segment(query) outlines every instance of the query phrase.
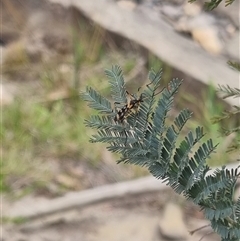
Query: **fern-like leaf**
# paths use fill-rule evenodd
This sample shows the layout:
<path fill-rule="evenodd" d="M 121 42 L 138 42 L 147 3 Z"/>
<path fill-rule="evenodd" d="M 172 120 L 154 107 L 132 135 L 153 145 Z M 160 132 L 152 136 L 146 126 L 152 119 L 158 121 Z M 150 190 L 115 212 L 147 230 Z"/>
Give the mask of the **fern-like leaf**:
<path fill-rule="evenodd" d="M 235 204 L 233 200 L 234 193 L 234 189 L 236 182 L 239 177 L 239 172 L 237 169 L 227 170 L 224 166 L 221 170 L 217 170 L 212 174 L 208 176 L 209 167 L 206 163 L 207 159 L 216 148 L 211 139 L 202 143 L 200 142 L 204 135 L 203 128 L 199 127 L 195 128 L 195 134 L 191 130 L 181 141 L 181 133 L 186 123 L 191 118 L 191 112 L 183 109 L 169 126 L 166 125 L 169 111 L 172 110 L 174 98 L 180 86 L 182 81 L 174 78 L 167 87 L 160 90 L 161 71 L 157 72 L 152 71 L 148 74 L 150 82 L 138 97 L 133 94 L 130 102 L 127 101 L 124 79 L 120 66 L 113 66 L 111 70 L 106 71 L 111 89 L 112 97 L 114 101 L 114 111 L 111 107 L 110 101 L 103 97 L 93 89 L 89 88 L 83 96 L 84 100 L 88 101 L 90 107 L 96 109 L 102 114 L 107 114 L 100 116 L 91 116 L 90 119 L 85 121 L 86 126 L 97 129 L 97 134 L 92 137 L 91 142 L 101 142 L 109 144 L 107 149 L 112 152 L 120 154 L 119 162 L 129 163 L 146 167 L 154 177 L 162 179 L 178 193 L 182 193 L 186 197 L 201 207 L 207 217 L 210 221 L 214 231 L 221 235 L 222 240 L 234 241 L 239 240 L 240 220 L 240 197 Z M 228 87 L 222 88 L 228 95 L 238 95 L 239 90 Z M 113 114 L 122 119 L 114 118 Z"/>
<path fill-rule="evenodd" d="M 238 88 L 233 88 L 228 85 L 224 86 L 226 85 L 219 85 L 219 92 L 223 93 L 223 97 L 224 99 L 230 97 L 239 98 L 240 96 L 240 89 Z"/>
<path fill-rule="evenodd" d="M 109 114 L 113 114 L 113 110 L 112 110 L 110 101 L 109 101 L 104 97 L 96 91 L 90 87 L 88 87 L 87 86 L 86 91 L 87 92 L 81 93 L 81 97 L 84 98 L 82 99 L 88 102 L 89 107 L 99 111 L 100 113 Z"/>
<path fill-rule="evenodd" d="M 105 73 L 108 78 L 109 78 L 109 82 L 111 89 L 111 94 L 113 99 L 120 107 L 126 104 L 127 102 L 127 97 L 126 93 L 125 84 L 123 76 L 122 70 L 119 66 L 115 65 L 116 66 L 112 66 L 112 70 L 106 70 Z"/>

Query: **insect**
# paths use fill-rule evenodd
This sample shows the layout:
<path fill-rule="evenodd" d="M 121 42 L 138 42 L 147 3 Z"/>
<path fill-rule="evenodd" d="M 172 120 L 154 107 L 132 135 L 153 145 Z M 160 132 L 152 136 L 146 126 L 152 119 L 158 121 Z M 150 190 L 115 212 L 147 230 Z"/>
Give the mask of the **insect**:
<path fill-rule="evenodd" d="M 138 99 L 135 95 L 131 94 L 127 91 L 126 92 L 129 97 L 129 99 L 128 101 L 122 108 L 118 110 L 115 117 L 114 116 L 114 121 L 122 124 L 131 113 L 136 112 L 137 112 L 140 106 L 140 103 L 143 102 L 143 92 Z M 127 143 L 128 135 L 126 130 L 124 130 L 125 135 L 126 137 L 124 145 L 128 144 Z M 115 104 L 119 104 L 121 103 L 115 102 Z"/>
<path fill-rule="evenodd" d="M 126 92 L 130 97 L 130 99 L 127 104 L 126 104 L 119 110 L 117 112 L 116 116 L 114 117 L 114 121 L 122 123 L 126 118 L 133 110 L 136 111 L 138 110 L 141 102 L 143 102 L 143 94 L 141 94 L 139 98 L 137 98 L 132 94 L 130 94 L 127 90 Z"/>
<path fill-rule="evenodd" d="M 133 111 L 137 112 L 139 108 L 141 103 L 145 101 L 143 100 L 150 97 L 145 96 L 144 98 L 144 93 L 141 93 L 139 98 L 136 97 L 136 95 L 130 94 L 127 90 L 126 92 L 129 97 L 130 97 L 128 103 L 124 105 L 121 109 L 118 110 L 116 116 L 114 117 L 114 121 L 117 122 L 123 123 L 123 122 Z M 161 93 L 163 89 L 157 93 L 154 94 L 154 96 L 155 96 Z M 142 88 L 140 87 L 139 86 L 138 91 Z M 121 103 L 115 102 L 115 104 L 119 104 Z M 152 83 L 149 84 L 145 86 L 148 86 Z"/>
<path fill-rule="evenodd" d="M 114 118 L 114 120 L 116 123 L 120 123 L 122 124 L 131 113 L 137 113 L 142 102 L 144 102 L 144 99 L 151 97 L 149 96 L 145 96 L 145 93 L 141 93 L 139 97 L 139 99 L 137 96 L 126 91 L 127 95 L 129 96 L 128 101 L 125 105 L 118 110 Z M 124 132 L 126 137 L 125 144 L 126 145 L 128 137 L 127 131 L 125 129 Z M 162 90 L 159 92 L 154 94 L 154 96 L 162 92 Z M 119 102 L 115 102 L 115 104 L 120 104 Z M 142 88 L 141 87 L 137 89 L 139 90 L 138 91 Z M 151 83 L 147 85 L 148 87 Z M 137 117 L 136 115 L 135 117 Z"/>

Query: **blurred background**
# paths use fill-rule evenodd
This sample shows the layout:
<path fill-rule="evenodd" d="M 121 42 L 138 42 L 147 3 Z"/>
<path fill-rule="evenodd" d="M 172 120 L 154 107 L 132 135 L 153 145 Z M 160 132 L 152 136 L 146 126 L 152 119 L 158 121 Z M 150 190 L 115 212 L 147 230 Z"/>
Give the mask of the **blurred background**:
<path fill-rule="evenodd" d="M 132 93 L 136 93 L 139 87 L 144 86 L 148 83 L 147 75 L 151 67 L 155 70 L 163 69 L 163 87 L 173 78 L 185 79 L 177 96 L 173 116 L 182 108 L 188 108 L 195 113 L 187 128 L 191 129 L 199 125 L 203 126 L 208 138 L 212 138 L 215 143 L 220 143 L 217 153 L 208 161 L 212 167 L 230 163 L 238 158 L 236 153 L 226 151 L 229 146 L 234 144 L 237 138 L 234 134 L 227 137 L 223 135 L 223 129 L 236 127 L 238 119 L 227 120 L 212 125 L 212 118 L 231 108 L 231 103 L 222 101 L 216 94 L 215 87 L 219 84 L 238 83 L 238 76 L 227 65 L 227 60 L 239 60 L 239 1 L 228 9 L 221 6 L 213 12 L 203 12 L 203 0 L 191 5 L 183 0 L 158 1 L 154 0 L 128 1 L 101 0 L 97 1 L 57 0 L 1 0 L 1 34 L 0 39 L 1 57 L 1 87 L 2 91 L 1 146 L 2 159 L 1 166 L 1 191 L 7 206 L 11 208 L 13 203 L 28 197 L 35 198 L 43 197 L 49 199 L 60 197 L 70 192 L 83 190 L 114 183 L 130 180 L 148 175 L 144 168 L 116 163 L 118 157 L 107 152 L 103 144 L 90 144 L 89 139 L 94 132 L 84 126 L 84 121 L 93 113 L 79 97 L 79 92 L 89 85 L 110 99 L 110 91 L 104 71 L 117 63 L 123 70 L 128 90 Z M 159 196 L 153 196 L 146 206 L 163 207 L 167 198 L 159 202 Z M 63 239 L 51 238 L 47 240 L 95 240 L 91 239 Z M 213 74 L 208 73 L 209 69 L 223 77 L 219 79 Z M 28 240 L 43 240 L 37 236 Z M 6 240 L 21 240 L 19 239 L 10 239 L 11 234 Z M 119 240 L 113 238 L 104 240 Z M 223 76 L 229 76 L 228 80 Z"/>

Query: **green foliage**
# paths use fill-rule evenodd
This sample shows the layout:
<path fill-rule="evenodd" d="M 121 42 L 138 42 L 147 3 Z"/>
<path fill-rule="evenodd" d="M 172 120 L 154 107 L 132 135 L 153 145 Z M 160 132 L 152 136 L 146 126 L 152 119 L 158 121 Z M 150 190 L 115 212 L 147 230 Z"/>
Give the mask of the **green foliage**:
<path fill-rule="evenodd" d="M 229 152 L 238 151 L 240 147 L 240 123 L 238 120 L 237 126 L 233 128 L 229 129 L 224 129 L 223 132 L 226 136 L 233 134 L 236 136 L 236 140 L 234 144 L 230 145 L 227 151 Z M 223 120 L 226 119 L 234 119 L 239 120 L 240 112 L 240 107 L 238 106 L 232 106 L 232 109 L 229 111 L 225 111 L 221 113 L 223 114 L 214 117 L 213 119 L 213 123 L 218 123 Z M 219 87 L 218 91 L 222 94 L 222 98 L 225 99 L 231 97 L 236 98 L 240 98 L 240 89 L 238 88 L 233 88 L 227 85 L 226 86 L 222 85 L 219 85 Z M 236 62 L 232 62 L 230 61 L 227 63 L 236 70 L 240 72 L 240 64 Z"/>
<path fill-rule="evenodd" d="M 205 2 L 205 8 L 208 10 L 212 10 L 216 8 L 223 0 L 210 0 L 209 2 Z M 231 5 L 235 0 L 225 0 L 225 6 Z M 195 0 L 189 0 L 190 3 L 197 1 Z"/>
<path fill-rule="evenodd" d="M 229 86 L 219 85 L 219 91 L 223 94 L 225 95 L 221 98 L 225 99 L 229 97 L 240 98 L 240 89 L 236 88 L 232 88 Z"/>
<path fill-rule="evenodd" d="M 167 126 L 166 121 L 173 106 L 174 98 L 182 82 L 180 79 L 174 79 L 164 88 L 160 91 L 162 71 L 156 72 L 150 70 L 149 77 L 150 82 L 146 87 L 139 95 L 132 95 L 130 100 L 127 100 L 127 95 L 123 75 L 119 66 L 113 66 L 111 70 L 106 71 L 111 89 L 112 97 L 115 102 L 112 109 L 110 107 L 110 102 L 90 87 L 82 95 L 83 99 L 88 102 L 91 107 L 99 111 L 100 115 L 92 116 L 84 123 L 89 127 L 97 130 L 97 134 L 92 136 L 90 142 L 102 142 L 108 144 L 107 150 L 120 154 L 120 158 L 119 162 L 129 163 L 146 167 L 154 177 L 164 180 L 169 185 L 178 193 L 183 195 L 201 207 L 204 212 L 206 217 L 210 220 L 212 228 L 222 237 L 222 240 L 234 241 L 240 239 L 240 198 L 234 203 L 233 196 L 234 188 L 240 171 L 236 169 L 229 170 L 224 167 L 220 170 L 216 170 L 213 174 L 209 174 L 210 167 L 206 163 L 207 158 L 213 153 L 216 148 L 211 139 L 201 143 L 203 136 L 204 138 L 203 128 L 197 127 L 194 132 L 190 131 L 186 134 L 184 139 L 180 140 L 180 135 L 186 123 L 191 117 L 191 112 L 185 108 L 176 116 L 171 125 Z M 131 99 L 137 101 L 144 97 L 137 111 L 133 111 L 134 107 L 131 103 Z M 124 121 L 120 121 L 114 116 L 127 112 Z"/>
<path fill-rule="evenodd" d="M 235 61 L 234 62 L 232 61 L 228 61 L 228 65 L 234 69 L 238 71 L 240 71 L 240 63 Z"/>

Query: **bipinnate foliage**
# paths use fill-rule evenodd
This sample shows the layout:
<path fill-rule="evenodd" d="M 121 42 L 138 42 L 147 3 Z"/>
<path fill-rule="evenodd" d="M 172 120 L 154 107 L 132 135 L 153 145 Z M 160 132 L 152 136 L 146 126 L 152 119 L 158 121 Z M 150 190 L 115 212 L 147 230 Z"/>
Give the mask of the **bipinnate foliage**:
<path fill-rule="evenodd" d="M 205 7 L 205 9 L 210 10 L 212 10 L 218 7 L 219 5 L 223 0 L 211 0 L 207 1 L 204 3 Z M 235 0 L 224 0 L 225 4 L 225 6 L 228 6 L 232 4 Z M 189 0 L 190 3 L 197 1 L 198 0 Z"/>
<path fill-rule="evenodd" d="M 99 111 L 99 115 L 91 116 L 89 120 L 86 120 L 86 126 L 92 128 L 97 129 L 97 134 L 92 137 L 90 141 L 107 143 L 109 151 L 120 154 L 120 158 L 119 162 L 129 163 L 146 167 L 153 176 L 164 181 L 178 193 L 183 195 L 201 207 L 204 213 L 206 218 L 210 220 L 213 230 L 219 234 L 223 241 L 235 241 L 240 240 L 240 197 L 235 203 L 233 198 L 234 190 L 239 173 L 239 169 L 233 169 L 229 170 L 224 167 L 210 174 L 207 172 L 211 169 L 206 163 L 207 159 L 216 148 L 211 139 L 201 143 L 201 139 L 204 137 L 203 128 L 198 127 L 193 131 L 189 131 L 184 138 L 180 137 L 183 127 L 190 118 L 192 113 L 186 109 L 182 110 L 175 118 L 169 126 L 166 122 L 169 113 L 173 106 L 174 98 L 183 80 L 175 79 L 171 80 L 166 88 L 161 89 L 161 80 L 162 72 L 149 71 L 149 84 L 138 94 L 128 96 L 125 86 L 122 70 L 119 66 L 113 66 L 111 70 L 107 70 L 106 74 L 109 80 L 113 102 L 115 102 L 111 108 L 111 102 L 90 87 L 82 95 L 83 99 L 88 102 L 89 106 L 94 109 Z M 124 119 L 114 118 L 119 116 L 125 112 Z M 135 102 L 139 104 L 139 108 L 135 110 Z M 141 99 L 142 101 L 136 102 Z"/>
<path fill-rule="evenodd" d="M 227 153 L 228 152 L 239 151 L 240 147 L 240 140 L 239 136 L 240 132 L 240 124 L 239 120 L 240 112 L 240 106 L 234 105 L 233 105 L 231 110 L 224 111 L 220 116 L 215 116 L 212 120 L 213 123 L 218 123 L 225 119 L 233 119 L 238 120 L 235 127 L 226 129 L 226 128 L 222 129 L 222 133 L 223 133 L 227 136 L 233 133 L 236 137 L 236 141 L 228 147 Z M 224 99 L 231 97 L 235 98 L 240 99 L 240 89 L 238 88 L 233 88 L 228 85 L 219 85 L 218 91 L 222 96 L 223 100 Z M 228 61 L 229 66 L 230 66 L 237 71 L 240 72 L 240 63 L 236 62 Z"/>

